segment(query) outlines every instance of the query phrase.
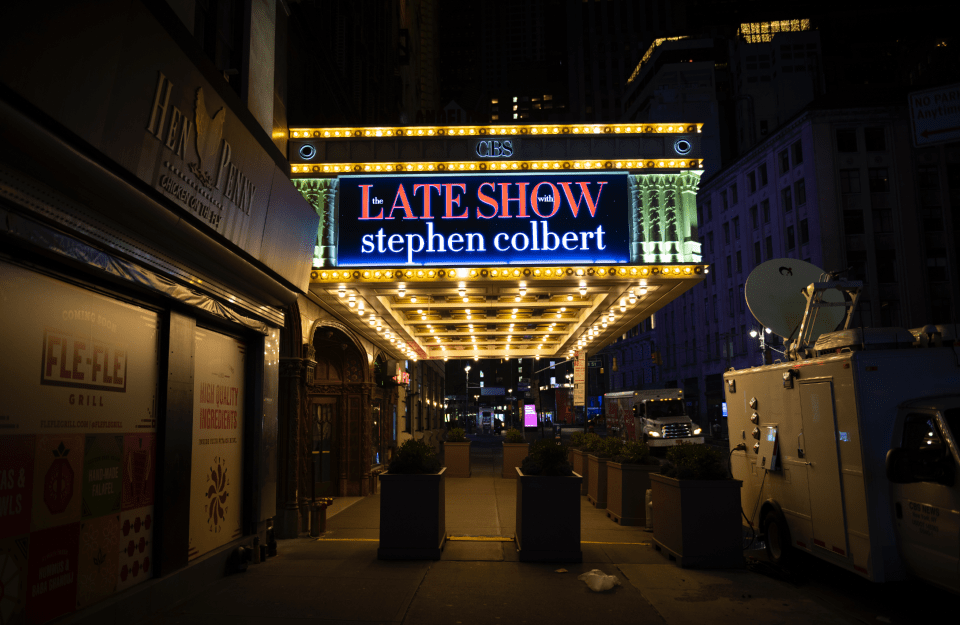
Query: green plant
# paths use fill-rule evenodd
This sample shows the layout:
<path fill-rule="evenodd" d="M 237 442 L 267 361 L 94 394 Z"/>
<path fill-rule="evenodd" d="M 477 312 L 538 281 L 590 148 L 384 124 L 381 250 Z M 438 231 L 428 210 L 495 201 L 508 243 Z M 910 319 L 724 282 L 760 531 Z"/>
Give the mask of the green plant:
<path fill-rule="evenodd" d="M 447 442 L 455 442 L 453 443 L 467 442 L 467 438 L 464 429 L 457 427 L 455 427 L 448 430 L 447 435 Z"/>
<path fill-rule="evenodd" d="M 524 433 L 514 428 L 510 428 L 512 429 L 507 430 L 505 437 L 505 443 L 525 443 Z"/>
<path fill-rule="evenodd" d="M 563 476 L 569 476 L 573 474 L 572 468 L 567 459 L 568 451 L 566 446 L 556 444 L 552 439 L 540 439 L 530 445 L 529 454 L 523 461 L 521 471 L 526 475 Z"/>
<path fill-rule="evenodd" d="M 597 434 L 591 433 L 584 434 L 583 442 L 580 447 L 581 450 L 585 452 L 592 453 L 596 452 L 602 440 Z"/>
<path fill-rule="evenodd" d="M 617 437 L 610 437 L 606 438 L 602 438 L 594 451 L 596 456 L 608 458 L 619 455 L 623 447 L 623 442 Z"/>
<path fill-rule="evenodd" d="M 628 441 L 622 445 L 621 451 L 613 456 L 613 461 L 622 464 L 658 464 L 660 462 L 650 456 L 650 450 L 648 445 L 639 441 Z"/>
<path fill-rule="evenodd" d="M 661 472 L 664 476 L 679 479 L 712 480 L 720 480 L 729 478 L 723 454 L 718 450 L 706 444 L 687 444 L 679 443 L 667 450 L 666 457 L 667 461 Z"/>
<path fill-rule="evenodd" d="M 431 473 L 436 473 L 440 471 L 441 465 L 432 446 L 422 440 L 410 439 L 400 445 L 388 467 L 389 473 L 415 474 L 420 473 L 424 474 Z"/>
<path fill-rule="evenodd" d="M 586 435 L 582 432 L 575 432 L 570 435 L 569 440 L 569 447 L 576 449 L 581 449 L 585 441 L 585 437 Z"/>

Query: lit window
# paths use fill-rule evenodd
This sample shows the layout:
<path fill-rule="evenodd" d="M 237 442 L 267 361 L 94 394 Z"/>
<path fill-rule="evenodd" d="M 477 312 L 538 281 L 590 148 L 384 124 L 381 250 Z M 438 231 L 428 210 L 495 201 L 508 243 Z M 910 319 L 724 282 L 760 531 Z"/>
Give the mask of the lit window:
<path fill-rule="evenodd" d="M 496 121 L 499 119 L 499 115 L 492 115 L 491 118 L 492 121 Z"/>
<path fill-rule="evenodd" d="M 543 98 L 544 101 L 548 101 L 552 100 L 552 95 L 551 95 L 547 94 L 549 95 L 544 95 Z"/>
<path fill-rule="evenodd" d="M 513 101 L 515 104 L 518 100 L 518 99 L 515 95 L 515 97 L 513 97 Z"/>
<path fill-rule="evenodd" d="M 492 99 L 491 100 L 491 104 L 498 104 L 498 98 L 494 98 Z"/>
<path fill-rule="evenodd" d="M 518 114 L 516 113 L 514 113 L 513 116 L 514 119 L 518 119 Z"/>

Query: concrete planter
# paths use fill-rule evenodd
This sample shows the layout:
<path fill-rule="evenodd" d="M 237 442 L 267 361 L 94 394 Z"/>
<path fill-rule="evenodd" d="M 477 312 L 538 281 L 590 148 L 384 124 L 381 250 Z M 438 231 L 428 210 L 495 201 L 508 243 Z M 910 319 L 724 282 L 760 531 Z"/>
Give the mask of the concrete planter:
<path fill-rule="evenodd" d="M 446 539 L 445 526 L 445 494 L 444 483 L 446 467 L 436 474 L 398 474 L 384 473 L 379 476 L 381 492 L 380 535 L 378 560 L 439 560 Z"/>
<path fill-rule="evenodd" d="M 607 516 L 619 524 L 627 526 L 642 526 L 646 524 L 645 492 L 651 488 L 650 473 L 660 471 L 660 465 L 621 464 L 610 461 L 607 465 Z"/>
<path fill-rule="evenodd" d="M 503 443 L 503 458 L 502 477 L 506 479 L 517 479 L 517 473 L 516 469 L 520 467 L 524 458 L 528 455 L 529 443 Z"/>
<path fill-rule="evenodd" d="M 586 452 L 575 449 L 572 452 L 572 463 L 573 471 L 583 477 L 581 487 L 581 495 L 585 497 L 588 493 L 589 467 Z"/>
<path fill-rule="evenodd" d="M 740 514 L 740 480 L 678 480 L 654 473 L 650 475 L 654 513 L 654 543 L 656 548 L 664 551 L 682 567 L 699 568 L 738 568 L 743 566 L 743 559 Z"/>
<path fill-rule="evenodd" d="M 607 470 L 608 458 L 602 458 L 591 454 L 587 456 L 588 470 L 588 501 L 597 508 L 606 509 L 607 505 Z"/>
<path fill-rule="evenodd" d="M 580 546 L 580 487 L 583 478 L 576 474 L 568 477 L 524 475 L 520 469 L 515 469 L 517 476 L 516 543 L 520 562 L 582 562 L 582 552 Z"/>
<path fill-rule="evenodd" d="M 471 441 L 465 442 L 444 442 L 444 463 L 446 467 L 446 477 L 454 478 L 471 477 L 470 451 Z"/>

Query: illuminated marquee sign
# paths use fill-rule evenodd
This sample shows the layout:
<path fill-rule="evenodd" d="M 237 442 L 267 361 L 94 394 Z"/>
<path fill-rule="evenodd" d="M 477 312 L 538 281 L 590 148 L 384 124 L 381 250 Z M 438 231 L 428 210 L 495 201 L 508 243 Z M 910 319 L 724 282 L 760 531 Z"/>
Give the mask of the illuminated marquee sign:
<path fill-rule="evenodd" d="M 489 265 L 508 264 L 604 264 L 629 262 L 628 227 L 629 206 L 627 173 L 599 172 L 531 173 L 517 174 L 460 174 L 417 176 L 340 176 L 338 266 L 428 265 L 455 264 Z"/>

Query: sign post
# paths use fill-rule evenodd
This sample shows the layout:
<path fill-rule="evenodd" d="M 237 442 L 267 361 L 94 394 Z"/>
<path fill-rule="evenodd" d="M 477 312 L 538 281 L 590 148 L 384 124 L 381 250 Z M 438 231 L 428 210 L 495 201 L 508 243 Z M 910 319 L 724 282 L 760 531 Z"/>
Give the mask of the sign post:
<path fill-rule="evenodd" d="M 585 395 L 586 361 L 585 356 L 579 352 L 575 355 L 574 362 L 574 406 L 585 406 Z"/>

